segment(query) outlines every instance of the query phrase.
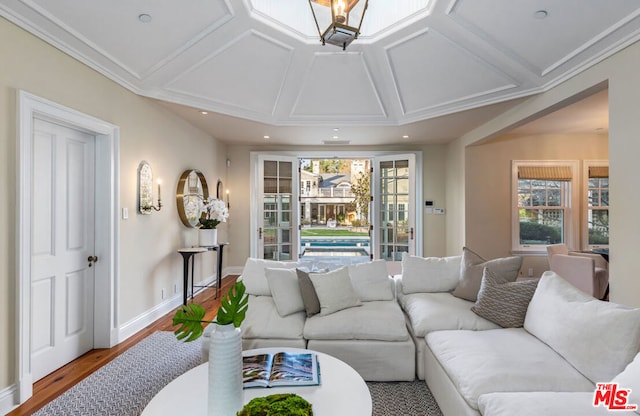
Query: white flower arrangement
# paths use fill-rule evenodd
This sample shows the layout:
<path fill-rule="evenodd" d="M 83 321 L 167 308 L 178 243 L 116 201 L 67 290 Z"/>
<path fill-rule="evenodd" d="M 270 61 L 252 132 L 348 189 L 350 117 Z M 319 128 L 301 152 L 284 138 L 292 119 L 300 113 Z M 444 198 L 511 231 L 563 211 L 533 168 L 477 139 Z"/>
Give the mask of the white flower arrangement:
<path fill-rule="evenodd" d="M 220 223 L 225 222 L 229 216 L 229 211 L 224 201 L 212 197 L 200 201 L 199 210 L 200 208 L 201 217 L 199 218 L 200 228 L 205 229 L 215 229 Z"/>

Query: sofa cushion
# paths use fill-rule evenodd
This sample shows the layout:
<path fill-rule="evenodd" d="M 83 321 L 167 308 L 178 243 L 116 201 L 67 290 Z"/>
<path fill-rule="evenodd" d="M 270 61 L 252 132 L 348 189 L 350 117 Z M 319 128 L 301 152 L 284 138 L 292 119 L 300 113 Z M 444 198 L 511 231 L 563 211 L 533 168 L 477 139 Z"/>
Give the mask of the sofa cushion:
<path fill-rule="evenodd" d="M 405 318 L 397 302 L 393 301 L 373 301 L 362 303 L 361 307 L 344 309 L 326 316 L 316 315 L 307 319 L 304 328 L 304 338 L 311 340 L 369 340 L 392 341 L 403 341 L 409 339 Z"/>
<path fill-rule="evenodd" d="M 258 296 L 271 296 L 271 292 L 266 278 L 265 271 L 266 268 L 296 268 L 296 262 L 284 262 L 252 258 L 248 258 L 242 272 L 242 279 L 245 285 L 247 294 Z"/>
<path fill-rule="evenodd" d="M 427 334 L 426 341 L 428 346 L 457 390 L 470 407 L 478 410 L 478 398 L 483 394 L 491 392 L 526 391 L 593 391 L 594 385 L 562 357 L 544 343 L 528 333 L 522 328 L 502 328 L 493 330 L 479 331 L 456 330 L 452 331 L 437 331 Z"/>
<path fill-rule="evenodd" d="M 638 405 L 639 407 L 636 412 L 640 414 L 640 353 L 637 354 L 632 362 L 628 364 L 623 372 L 617 375 L 612 381 L 614 383 L 619 383 L 619 388 L 628 389 L 632 389 L 628 397 L 628 403 Z"/>
<path fill-rule="evenodd" d="M 512 393 L 490 393 L 481 395 L 478 400 L 480 413 L 484 416 L 537 416 L 550 415 L 573 416 L 605 416 L 609 415 L 624 416 L 635 415 L 629 411 L 622 411 L 610 412 L 603 407 L 596 407 L 592 406 L 594 393 L 590 392 L 514 392 Z"/>
<path fill-rule="evenodd" d="M 480 288 L 484 268 L 487 268 L 507 281 L 516 281 L 522 262 L 522 258 L 518 256 L 486 260 L 468 248 L 464 246 L 461 263 L 460 276 L 460 280 L 452 293 L 454 296 L 475 302 Z"/>
<path fill-rule="evenodd" d="M 302 337 L 305 320 L 305 314 L 301 311 L 282 318 L 278 312 L 273 299 L 271 296 L 257 296 L 249 295 L 248 307 L 245 319 L 241 325 L 243 338 L 286 339 L 301 339 Z"/>
<path fill-rule="evenodd" d="M 609 302 L 600 301 L 586 294 L 572 285 L 554 272 L 548 271 L 543 274 L 527 311 L 524 328 L 554 349 L 576 368 L 595 383 L 609 380 L 622 371 L 638 352 L 640 344 L 640 309 L 635 309 Z"/>
<path fill-rule="evenodd" d="M 460 275 L 461 256 L 447 257 L 424 257 L 412 256 L 405 252 L 402 257 L 402 289 L 405 294 L 424 292 L 447 292 L 453 290 L 458 283 Z"/>
<path fill-rule="evenodd" d="M 414 335 L 421 338 L 430 332 L 440 330 L 467 329 L 473 330 L 496 329 L 498 325 L 477 315 L 470 310 L 474 303 L 453 296 L 449 293 L 416 293 L 407 295 L 399 294 L 399 302 L 409 319 Z"/>
<path fill-rule="evenodd" d="M 320 315 L 327 315 L 344 309 L 362 305 L 356 294 L 350 279 L 347 267 L 344 267 L 333 271 L 325 273 L 311 273 L 309 276 L 311 280 L 320 304 Z"/>
<path fill-rule="evenodd" d="M 282 317 L 287 316 L 293 313 L 300 312 L 305 310 L 297 275 L 295 269 L 276 269 L 268 268 L 264 270 L 268 282 L 271 294 L 278 312 Z"/>
<path fill-rule="evenodd" d="M 392 288 L 392 282 L 389 277 L 385 260 L 374 261 L 350 265 L 348 267 L 348 272 L 356 294 L 361 301 L 375 301 L 394 300 L 394 295 Z"/>
<path fill-rule="evenodd" d="M 483 277 L 477 301 L 471 308 L 473 312 L 503 327 L 522 327 L 523 325 L 528 306 L 537 286 L 538 280 L 534 279 L 512 282 L 506 281 L 485 267 Z"/>

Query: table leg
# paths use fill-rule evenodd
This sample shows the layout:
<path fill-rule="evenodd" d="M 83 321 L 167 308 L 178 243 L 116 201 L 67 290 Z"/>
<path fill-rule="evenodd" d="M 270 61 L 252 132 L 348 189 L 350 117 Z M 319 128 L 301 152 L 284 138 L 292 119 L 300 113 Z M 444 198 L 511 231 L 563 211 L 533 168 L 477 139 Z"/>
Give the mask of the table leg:
<path fill-rule="evenodd" d="M 189 257 L 192 257 L 187 253 L 180 253 L 183 257 L 183 305 L 187 305 L 188 285 L 188 271 Z"/>
<path fill-rule="evenodd" d="M 217 299 L 219 296 L 220 286 L 221 288 L 222 273 L 223 251 L 224 245 L 219 245 L 218 247 L 217 260 L 217 274 L 216 293 L 215 298 Z"/>

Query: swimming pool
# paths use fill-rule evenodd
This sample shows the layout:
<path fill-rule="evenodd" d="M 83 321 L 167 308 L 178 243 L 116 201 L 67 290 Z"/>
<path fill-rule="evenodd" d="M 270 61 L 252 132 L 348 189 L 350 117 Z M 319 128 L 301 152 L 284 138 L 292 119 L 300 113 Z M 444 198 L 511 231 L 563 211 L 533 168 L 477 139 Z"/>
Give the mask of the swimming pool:
<path fill-rule="evenodd" d="M 369 237 L 321 237 L 301 238 L 301 239 L 301 256 L 312 257 L 360 257 L 369 256 Z"/>
<path fill-rule="evenodd" d="M 302 247 L 369 247 L 369 237 L 311 237 L 313 238 L 305 237 L 301 237 L 301 243 Z"/>

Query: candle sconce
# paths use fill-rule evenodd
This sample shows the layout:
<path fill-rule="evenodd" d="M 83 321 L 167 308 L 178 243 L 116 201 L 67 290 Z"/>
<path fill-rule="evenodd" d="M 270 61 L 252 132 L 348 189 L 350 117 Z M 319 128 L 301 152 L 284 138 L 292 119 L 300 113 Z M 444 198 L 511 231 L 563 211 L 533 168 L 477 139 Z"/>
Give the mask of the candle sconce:
<path fill-rule="evenodd" d="M 224 195 L 223 194 L 223 189 L 224 187 L 222 182 L 221 179 L 218 179 L 216 187 L 216 198 L 220 200 L 223 200 Z M 228 210 L 230 208 L 229 199 L 229 191 L 227 188 L 226 193 L 226 202 Z"/>
<path fill-rule="evenodd" d="M 149 215 L 153 210 L 160 211 L 162 207 L 161 194 L 161 182 L 159 179 L 157 183 L 158 191 L 158 197 L 157 206 L 153 206 L 153 174 L 150 165 L 145 161 L 141 161 L 138 168 L 138 209 L 140 214 Z"/>

